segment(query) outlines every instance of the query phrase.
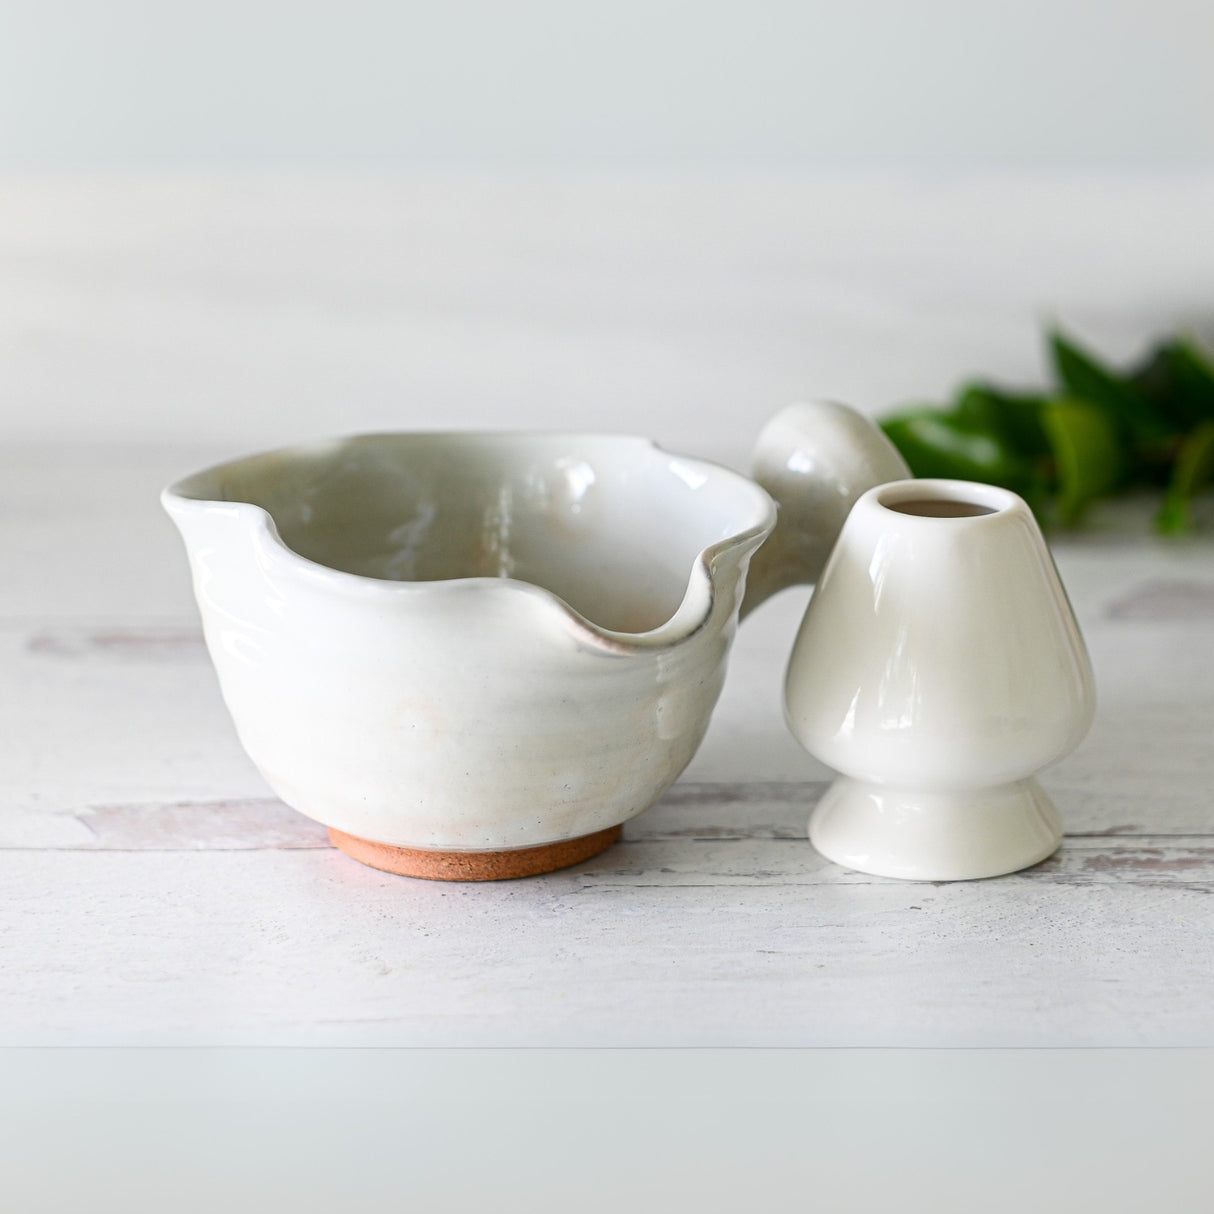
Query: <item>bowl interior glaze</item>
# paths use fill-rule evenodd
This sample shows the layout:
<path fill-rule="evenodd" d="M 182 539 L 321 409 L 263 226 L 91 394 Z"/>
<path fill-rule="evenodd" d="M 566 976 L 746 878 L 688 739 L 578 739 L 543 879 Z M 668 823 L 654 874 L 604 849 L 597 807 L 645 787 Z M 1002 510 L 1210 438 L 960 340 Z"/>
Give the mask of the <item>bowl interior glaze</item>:
<path fill-rule="evenodd" d="M 222 464 L 179 482 L 170 492 L 192 500 L 251 503 L 268 512 L 285 546 L 308 561 L 353 575 L 395 582 L 427 582 L 474 578 L 509 578 L 544 588 L 600 628 L 640 634 L 660 627 L 679 610 L 695 563 L 716 545 L 770 528 L 775 516 L 770 497 L 746 478 L 708 462 L 671 455 L 644 439 L 622 436 L 433 433 L 368 435 L 286 449 Z"/>

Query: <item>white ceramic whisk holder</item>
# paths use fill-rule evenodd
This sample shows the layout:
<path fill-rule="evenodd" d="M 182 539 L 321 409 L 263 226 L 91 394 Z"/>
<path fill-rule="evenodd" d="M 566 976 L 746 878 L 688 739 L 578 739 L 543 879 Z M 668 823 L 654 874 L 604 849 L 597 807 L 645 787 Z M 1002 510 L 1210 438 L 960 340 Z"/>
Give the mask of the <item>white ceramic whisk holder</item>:
<path fill-rule="evenodd" d="M 811 753 L 841 773 L 810 817 L 809 838 L 820 853 L 845 867 L 880 875 L 923 880 L 975 879 L 1011 872 L 1044 860 L 1062 841 L 1058 814 L 1033 775 L 1071 752 L 1087 732 L 1094 712 L 1094 683 L 1088 654 L 1058 573 L 1031 511 L 1017 495 L 991 486 L 948 480 L 903 480 L 880 486 L 861 495 L 849 515 L 811 600 L 792 653 L 786 683 L 786 714 L 791 731 Z"/>

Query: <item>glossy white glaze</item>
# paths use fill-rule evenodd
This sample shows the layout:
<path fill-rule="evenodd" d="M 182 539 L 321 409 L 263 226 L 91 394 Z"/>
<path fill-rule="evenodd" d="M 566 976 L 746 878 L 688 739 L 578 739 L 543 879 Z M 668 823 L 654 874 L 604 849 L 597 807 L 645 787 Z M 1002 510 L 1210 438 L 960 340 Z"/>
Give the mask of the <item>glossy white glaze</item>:
<path fill-rule="evenodd" d="M 379 842 L 420 848 L 490 850 L 536 845 L 602 830 L 642 810 L 672 782 L 693 755 L 721 686 L 748 558 L 772 527 L 774 506 L 758 487 L 723 468 L 666 454 L 644 440 L 618 437 L 384 434 L 244 459 L 191 477 L 166 492 L 165 503 L 187 540 L 210 653 L 243 744 L 274 790 L 288 803 L 332 827 Z"/>
<path fill-rule="evenodd" d="M 752 477 L 780 504 L 775 530 L 751 562 L 742 616 L 782 588 L 816 582 L 853 504 L 868 488 L 911 476 L 908 466 L 889 438 L 867 418 L 847 406 L 829 400 L 791 404 L 771 418 L 758 437 L 752 461 Z"/>
<path fill-rule="evenodd" d="M 163 502 L 185 537 L 210 652 L 243 745 L 277 794 L 295 808 L 348 834 L 399 846 L 448 850 L 498 850 L 557 842 L 614 826 L 649 806 L 675 779 L 694 755 L 721 689 L 751 556 L 774 526 L 775 507 L 765 492 L 746 478 L 710 463 L 668 454 L 642 438 L 585 435 L 391 434 L 347 439 L 261 455 L 212 468 L 166 489 Z M 859 432 L 880 443 L 877 429 L 861 418 Z M 825 428 L 832 434 L 840 407 L 830 406 Z"/>
<path fill-rule="evenodd" d="M 861 871 L 920 879 L 958 879 L 995 875 L 1037 862 L 1053 851 L 1061 837 L 1057 815 L 1031 776 L 1070 752 L 1088 730 L 1095 706 L 1089 658 L 1061 582 L 1032 514 L 1019 496 L 967 481 L 898 481 L 864 493 L 847 519 L 811 601 L 791 656 L 785 687 L 789 727 L 811 753 L 844 774 L 810 821 L 811 840 L 829 858 Z"/>

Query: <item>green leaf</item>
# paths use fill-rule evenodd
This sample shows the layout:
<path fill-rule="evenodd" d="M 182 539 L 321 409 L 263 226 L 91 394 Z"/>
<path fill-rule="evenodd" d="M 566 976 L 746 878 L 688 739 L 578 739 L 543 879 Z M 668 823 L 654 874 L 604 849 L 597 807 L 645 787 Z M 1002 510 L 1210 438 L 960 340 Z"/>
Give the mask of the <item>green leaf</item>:
<path fill-rule="evenodd" d="M 960 389 L 955 410 L 957 416 L 976 432 L 987 431 L 1000 437 L 1008 447 L 1026 458 L 1037 458 L 1050 454 L 1049 442 L 1040 418 L 1047 399 L 1039 394 L 1021 394 L 1006 392 L 984 383 L 972 383 Z"/>
<path fill-rule="evenodd" d="M 1041 417 L 1055 459 L 1059 485 L 1058 513 L 1060 522 L 1066 526 L 1077 522 L 1091 501 L 1111 491 L 1121 478 L 1125 463 L 1118 427 L 1106 412 L 1086 399 L 1061 398 L 1048 403 Z"/>
<path fill-rule="evenodd" d="M 1191 499 L 1204 483 L 1214 475 L 1214 420 L 1206 420 L 1188 435 L 1181 444 L 1163 506 L 1156 520 L 1158 530 L 1166 534 L 1180 534 L 1192 528 Z"/>
<path fill-rule="evenodd" d="M 1158 345 L 1129 377 L 1134 389 L 1158 411 L 1179 427 L 1186 430 L 1214 417 L 1214 373 L 1201 349 L 1190 338 L 1181 338 Z"/>
<path fill-rule="evenodd" d="M 1192 526 L 1191 500 L 1202 484 L 1214 477 L 1214 364 L 1201 346 L 1188 336 L 1160 342 L 1137 367 L 1125 374 L 1109 368 L 1057 330 L 1049 335 L 1050 350 L 1062 389 L 1056 397 L 1010 390 L 983 382 L 964 384 L 950 408 L 915 407 L 883 422 L 885 431 L 905 457 L 914 475 L 981 481 L 1003 486 L 1023 495 L 1043 522 L 1075 523 L 1094 499 L 1140 483 L 1166 487 L 1166 497 L 1156 523 L 1163 532 L 1180 532 Z"/>
<path fill-rule="evenodd" d="M 984 429 L 980 419 L 957 410 L 946 412 L 934 407 L 926 407 L 882 421 L 882 426 L 917 477 L 967 480 L 998 485 L 1021 495 L 1044 525 L 1047 521 L 1047 508 L 1050 495 L 1047 456 L 1025 457 L 1000 433 Z"/>
<path fill-rule="evenodd" d="M 1053 331 L 1048 339 L 1057 376 L 1068 397 L 1084 401 L 1106 413 L 1119 427 L 1130 435 L 1149 442 L 1167 439 L 1177 433 L 1177 428 L 1144 398 L 1129 379 L 1118 378 L 1058 331 Z"/>
<path fill-rule="evenodd" d="M 1002 485 L 1022 480 L 1028 471 L 1025 461 L 998 436 L 975 426 L 968 420 L 932 407 L 885 419 L 882 424 L 886 433 L 901 452 L 916 477 L 976 480 Z"/>

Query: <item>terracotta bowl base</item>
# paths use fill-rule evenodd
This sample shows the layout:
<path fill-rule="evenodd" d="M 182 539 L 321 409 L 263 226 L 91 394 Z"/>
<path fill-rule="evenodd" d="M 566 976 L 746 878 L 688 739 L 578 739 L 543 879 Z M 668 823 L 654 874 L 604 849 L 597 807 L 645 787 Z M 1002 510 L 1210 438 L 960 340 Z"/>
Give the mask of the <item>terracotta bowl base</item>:
<path fill-rule="evenodd" d="M 328 831 L 331 842 L 348 856 L 368 866 L 395 874 L 431 880 L 456 881 L 491 881 L 533 876 L 565 868 L 592 858 L 612 846 L 621 836 L 622 826 L 618 825 L 588 835 L 534 847 L 492 851 L 444 851 L 393 846 L 357 837 L 332 828 Z"/>

